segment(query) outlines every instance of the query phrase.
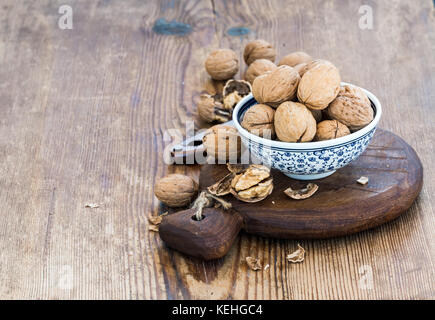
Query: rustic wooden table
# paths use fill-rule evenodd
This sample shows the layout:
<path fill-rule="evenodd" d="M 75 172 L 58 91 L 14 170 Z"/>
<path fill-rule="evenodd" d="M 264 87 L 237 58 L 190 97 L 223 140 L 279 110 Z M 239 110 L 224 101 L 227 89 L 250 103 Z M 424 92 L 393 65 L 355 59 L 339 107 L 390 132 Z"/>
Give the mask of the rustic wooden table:
<path fill-rule="evenodd" d="M 432 167 L 434 161 L 435 15 L 432 1 L 267 1 L 71 1 L 73 29 L 61 29 L 67 22 L 58 9 L 63 2 L 44 0 L 35 2 L 2 0 L 0 6 L 0 122 L 0 299 L 245 299 L 435 299 L 435 215 L 433 202 L 435 174 Z M 357 84 L 375 93 L 383 104 L 384 112 L 380 126 L 401 136 L 415 148 L 424 166 L 424 187 L 418 199 L 408 212 L 393 222 L 371 231 L 325 241 L 300 241 L 308 253 L 302 264 L 287 264 L 285 253 L 296 248 L 297 241 L 283 241 L 242 234 L 224 259 L 207 263 L 192 259 L 166 248 L 157 234 L 148 231 L 147 215 L 165 210 L 153 195 L 153 186 L 157 178 L 171 172 L 185 173 L 198 179 L 198 166 L 168 166 L 163 163 L 164 133 L 169 128 L 184 128 L 185 121 L 196 117 L 195 103 L 207 79 L 203 64 L 208 51 L 220 47 L 229 47 L 240 53 L 246 42 L 255 38 L 264 38 L 276 46 L 279 56 L 302 48 L 313 56 L 330 60 L 340 68 L 343 80 Z M 243 261 L 247 255 L 261 257 L 271 269 L 258 272 L 249 271 Z M 373 13 L 373 29 L 360 29 L 359 24 L 367 7 L 359 10 L 365 3 Z M 86 203 L 101 203 L 99 208 L 85 208 Z"/>

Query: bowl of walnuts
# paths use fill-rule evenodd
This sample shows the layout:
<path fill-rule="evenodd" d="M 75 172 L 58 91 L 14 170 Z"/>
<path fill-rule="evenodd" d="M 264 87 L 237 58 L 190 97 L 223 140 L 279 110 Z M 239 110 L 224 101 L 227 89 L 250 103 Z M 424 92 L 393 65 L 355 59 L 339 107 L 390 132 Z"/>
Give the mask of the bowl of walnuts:
<path fill-rule="evenodd" d="M 303 79 L 305 75 L 299 80 L 296 75 L 296 89 L 290 90 L 289 70 L 284 70 L 287 81 L 284 89 L 277 89 L 276 83 L 280 82 L 279 76 L 271 72 L 256 78 L 253 84 L 253 94 L 246 95 L 236 106 L 233 113 L 233 120 L 243 143 L 253 156 L 267 166 L 275 168 L 292 178 L 300 180 L 312 180 L 327 177 L 359 157 L 366 148 L 374 134 L 382 113 L 381 104 L 374 94 L 364 89 L 348 83 L 338 81 L 328 74 L 321 76 L 305 73 L 311 78 L 304 78 L 319 83 L 306 84 Z M 329 86 L 330 93 L 321 93 L 315 92 L 324 90 Z M 286 92 L 274 92 L 274 90 L 283 90 Z M 331 86 L 328 81 L 335 82 Z M 325 73 L 321 70 L 316 72 Z"/>

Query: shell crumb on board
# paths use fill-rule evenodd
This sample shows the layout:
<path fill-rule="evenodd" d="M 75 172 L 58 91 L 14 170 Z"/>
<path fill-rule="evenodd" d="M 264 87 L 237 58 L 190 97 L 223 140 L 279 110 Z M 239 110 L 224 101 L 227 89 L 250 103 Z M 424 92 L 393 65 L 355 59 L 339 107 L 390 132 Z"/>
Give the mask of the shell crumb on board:
<path fill-rule="evenodd" d="M 358 183 L 362 185 L 366 185 L 369 181 L 369 178 L 364 176 L 361 176 L 357 181 Z"/>
<path fill-rule="evenodd" d="M 157 225 L 161 224 L 163 217 L 167 215 L 169 213 L 167 212 L 164 213 L 160 215 L 156 216 L 149 215 L 148 217 L 148 221 L 153 225 Z"/>
<path fill-rule="evenodd" d="M 262 264 L 260 258 L 254 258 L 249 256 L 245 258 L 247 265 L 252 269 L 250 270 L 256 271 L 262 269 Z"/>
<path fill-rule="evenodd" d="M 84 207 L 87 208 L 99 208 L 100 206 L 100 204 L 94 203 L 86 203 Z"/>
<path fill-rule="evenodd" d="M 298 244 L 298 249 L 291 253 L 286 256 L 287 261 L 294 263 L 299 263 L 304 261 L 305 255 L 305 249 Z"/>

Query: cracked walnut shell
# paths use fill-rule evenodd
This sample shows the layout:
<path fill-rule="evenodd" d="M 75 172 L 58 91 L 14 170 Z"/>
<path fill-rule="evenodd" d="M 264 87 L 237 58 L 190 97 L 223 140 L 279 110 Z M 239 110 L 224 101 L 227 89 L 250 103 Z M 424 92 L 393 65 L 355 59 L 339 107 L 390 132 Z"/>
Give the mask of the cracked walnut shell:
<path fill-rule="evenodd" d="M 231 110 L 231 113 L 237 103 L 244 97 L 249 94 L 252 90 L 251 85 L 249 82 L 242 80 L 236 80 L 232 79 L 227 82 L 223 89 L 223 100 L 224 106 L 226 110 Z"/>
<path fill-rule="evenodd" d="M 258 136 L 270 139 L 275 136 L 274 122 L 274 118 L 275 110 L 267 105 L 261 104 L 256 104 L 247 110 L 243 116 L 243 119 L 240 125 L 249 132 Z"/>
<path fill-rule="evenodd" d="M 317 125 L 317 129 L 316 133 L 315 140 L 320 141 L 333 139 L 345 136 L 350 134 L 350 131 L 347 126 L 343 124 L 336 120 L 326 120 L 319 122 Z"/>
<path fill-rule="evenodd" d="M 276 51 L 270 43 L 264 40 L 259 39 L 250 42 L 245 46 L 244 51 L 244 60 L 248 66 L 249 65 L 259 59 L 266 59 L 274 62 L 276 58 Z"/>
<path fill-rule="evenodd" d="M 155 185 L 154 192 L 155 196 L 163 203 L 170 207 L 183 207 L 189 205 L 193 199 L 196 195 L 198 190 L 198 184 L 191 178 L 187 176 L 180 174 L 170 174 L 157 181 Z"/>
<path fill-rule="evenodd" d="M 294 67 L 299 64 L 303 63 L 307 63 L 313 60 L 313 58 L 306 53 L 301 51 L 297 51 L 299 52 L 294 52 L 287 55 L 282 58 L 278 64 L 278 66 L 285 65 L 287 65 L 291 67 Z"/>
<path fill-rule="evenodd" d="M 269 195 L 270 195 L 273 189 L 273 180 L 270 174 L 270 170 L 268 167 L 261 165 L 250 165 L 246 170 L 239 174 L 238 174 L 232 179 L 230 192 L 238 199 L 242 201 L 251 203 L 260 201 L 264 199 Z"/>
<path fill-rule="evenodd" d="M 335 66 L 328 62 L 321 62 L 317 61 L 303 75 L 299 84 L 297 92 L 298 100 L 311 109 L 316 109 L 321 110 L 326 108 L 336 97 L 340 89 L 341 78 L 338 70 Z"/>
<path fill-rule="evenodd" d="M 218 80 L 226 80 L 231 78 L 238 72 L 239 66 L 239 62 L 236 54 L 233 50 L 227 49 L 219 49 L 210 53 L 207 58 L 205 62 L 205 66 L 206 70 L 213 79 Z"/>
<path fill-rule="evenodd" d="M 251 63 L 245 73 L 245 80 L 246 80 L 252 84 L 256 77 L 266 73 L 266 72 L 274 70 L 274 69 L 278 67 L 272 62 L 270 60 L 264 59 L 258 59 Z"/>
<path fill-rule="evenodd" d="M 221 122 L 225 122 L 230 120 L 232 115 L 232 111 L 225 108 L 222 102 L 222 95 L 220 94 L 211 95 L 207 94 L 202 94 L 198 103 L 197 108 L 199 116 L 204 120 L 208 122 L 212 122 L 216 121 Z"/>
<path fill-rule="evenodd" d="M 370 101 L 365 93 L 360 88 L 346 85 L 341 88 L 337 98 L 328 106 L 327 113 L 330 118 L 337 120 L 347 126 L 352 131 L 359 130 L 368 124 L 373 120 L 374 114 Z"/>
<path fill-rule="evenodd" d="M 306 142 L 310 141 L 314 138 L 316 131 L 316 121 L 309 109 L 306 108 L 303 104 L 289 101 L 288 101 L 281 104 L 276 110 L 274 119 L 275 131 L 279 140 L 287 142 Z"/>
<path fill-rule="evenodd" d="M 231 126 L 223 125 L 215 125 L 207 130 L 207 131 L 203 138 L 203 144 L 209 157 L 213 158 L 218 160 L 218 163 L 225 163 L 230 160 L 235 163 L 240 157 L 241 151 L 241 140 L 239 135 L 237 129 Z"/>
<path fill-rule="evenodd" d="M 256 78 L 253 83 L 252 88 L 252 92 L 254 97 L 258 103 L 265 104 L 276 107 L 283 102 L 291 100 L 295 97 L 300 78 L 299 73 L 291 67 L 285 65 L 279 67 Z"/>

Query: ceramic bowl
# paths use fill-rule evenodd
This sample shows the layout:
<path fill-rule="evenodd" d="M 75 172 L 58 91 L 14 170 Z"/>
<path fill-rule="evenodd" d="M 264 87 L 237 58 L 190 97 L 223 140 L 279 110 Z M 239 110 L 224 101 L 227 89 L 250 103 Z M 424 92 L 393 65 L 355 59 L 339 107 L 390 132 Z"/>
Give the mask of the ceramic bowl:
<path fill-rule="evenodd" d="M 365 127 L 349 135 L 335 139 L 323 141 L 296 143 L 277 141 L 262 138 L 252 134 L 240 126 L 244 113 L 257 102 L 251 94 L 243 98 L 236 106 L 233 113 L 233 121 L 241 137 L 243 143 L 253 156 L 257 160 L 265 165 L 279 170 L 289 177 L 300 180 L 311 180 L 323 178 L 332 174 L 337 170 L 347 165 L 359 157 L 366 148 L 373 136 L 382 113 L 381 104 L 374 94 L 362 88 L 371 102 L 372 107 L 375 115 L 373 120 Z M 353 85 L 342 82 L 341 85 Z"/>

